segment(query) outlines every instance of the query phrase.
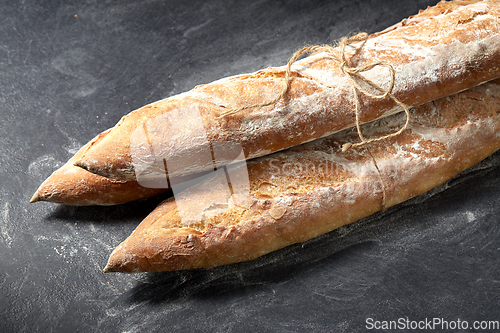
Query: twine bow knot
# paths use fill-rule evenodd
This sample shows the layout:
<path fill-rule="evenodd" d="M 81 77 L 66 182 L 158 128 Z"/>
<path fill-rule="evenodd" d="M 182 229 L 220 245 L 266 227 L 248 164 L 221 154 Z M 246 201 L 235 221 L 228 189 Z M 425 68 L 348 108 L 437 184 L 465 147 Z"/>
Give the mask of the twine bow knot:
<path fill-rule="evenodd" d="M 341 38 L 336 46 L 326 45 L 307 46 L 295 52 L 287 63 L 283 88 L 279 95 L 272 100 L 267 102 L 248 105 L 222 113 L 218 118 L 222 118 L 242 111 L 247 109 L 263 107 L 275 104 L 284 97 L 290 88 L 291 82 L 291 67 L 303 54 L 310 53 L 315 54 L 324 52 L 330 58 L 337 62 L 342 72 L 349 78 L 353 88 L 354 99 L 355 103 L 355 123 L 361 142 L 353 144 L 348 142 L 342 146 L 342 152 L 352 147 L 361 146 L 373 142 L 384 140 L 401 134 L 408 126 L 410 117 L 408 107 L 396 98 L 392 93 L 394 87 L 395 77 L 395 73 L 394 69 L 390 64 L 380 61 L 367 64 L 360 67 L 352 67 L 346 57 L 346 47 L 351 44 L 359 42 L 364 43 L 368 38 L 368 33 L 359 33 L 353 36 Z M 360 109 L 358 91 L 371 98 L 378 99 L 390 98 L 406 112 L 406 121 L 403 127 L 396 132 L 380 137 L 366 140 L 361 132 L 359 114 Z M 386 68 L 390 71 L 390 80 L 388 89 L 384 89 L 374 82 L 360 74 L 370 70 L 378 66 Z M 358 79 L 381 93 L 375 94 L 370 92 L 358 84 Z"/>
<path fill-rule="evenodd" d="M 368 33 L 359 33 L 350 37 L 342 37 L 335 46 L 325 45 L 307 46 L 295 52 L 287 63 L 283 88 L 279 95 L 272 100 L 267 102 L 250 105 L 245 106 L 222 113 L 218 118 L 222 118 L 242 111 L 247 109 L 263 107 L 275 104 L 284 97 L 290 88 L 291 82 L 291 67 L 303 54 L 310 53 L 315 54 L 320 53 L 324 53 L 333 60 L 338 63 L 340 69 L 349 79 L 352 85 L 355 104 L 355 121 L 357 132 L 361 142 L 357 143 L 347 143 L 342 146 L 343 153 L 351 147 L 363 146 L 369 143 L 383 140 L 400 135 L 408 126 L 410 118 L 408 107 L 396 98 L 392 93 L 394 87 L 395 77 L 395 70 L 390 64 L 380 61 L 373 62 L 359 67 L 352 67 L 346 56 L 346 47 L 351 44 L 356 43 L 364 43 L 368 38 Z M 360 125 L 360 105 L 358 91 L 371 98 L 378 99 L 391 98 L 396 104 L 402 108 L 406 114 L 406 121 L 403 127 L 396 132 L 383 136 L 366 140 L 362 133 Z M 386 68 L 390 71 L 390 79 L 389 86 L 386 90 L 366 77 L 361 74 L 370 70 L 378 66 Z M 385 185 L 376 161 L 369 149 L 365 147 L 369 154 L 374 164 L 379 176 L 382 186 L 383 198 L 381 211 L 384 211 L 386 206 L 386 194 Z M 359 84 L 358 80 L 364 83 L 381 94 L 372 93 Z"/>

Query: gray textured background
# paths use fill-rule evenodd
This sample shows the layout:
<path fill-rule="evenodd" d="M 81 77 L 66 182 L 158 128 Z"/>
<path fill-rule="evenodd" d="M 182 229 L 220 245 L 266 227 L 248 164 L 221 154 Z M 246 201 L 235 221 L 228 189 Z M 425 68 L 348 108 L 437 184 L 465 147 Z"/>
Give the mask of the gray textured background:
<path fill-rule="evenodd" d="M 497 153 L 472 170 L 430 193 L 346 227 L 310 241 L 283 249 L 255 261 L 207 270 L 131 275 L 100 273 L 110 253 L 158 203 L 160 198 L 113 207 L 78 208 L 46 203 L 28 204 L 30 197 L 44 179 L 98 133 L 114 125 L 126 113 L 146 104 L 190 89 L 196 85 L 233 75 L 285 64 L 292 52 L 305 45 L 329 42 L 356 31 L 376 32 L 438 1 L 434 0 L 310 1 L 161 1 L 157 0 L 101 1 L 24 1 L 0 0 L 0 213 L 0 332 L 227 332 L 231 331 L 286 332 L 307 331 L 364 332 L 366 318 L 381 320 L 440 318 L 447 320 L 500 320 L 498 309 L 500 301 L 500 244 L 499 233 L 500 157 Z"/>

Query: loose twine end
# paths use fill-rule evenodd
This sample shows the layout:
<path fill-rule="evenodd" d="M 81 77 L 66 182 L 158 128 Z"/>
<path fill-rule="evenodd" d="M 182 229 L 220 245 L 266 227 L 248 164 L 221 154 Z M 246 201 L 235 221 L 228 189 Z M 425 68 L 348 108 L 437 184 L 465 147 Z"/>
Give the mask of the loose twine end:
<path fill-rule="evenodd" d="M 352 147 L 353 144 L 351 143 L 347 143 L 343 144 L 342 148 L 342 152 L 344 152 L 348 150 L 348 149 Z"/>
<path fill-rule="evenodd" d="M 283 88 L 279 94 L 271 101 L 249 105 L 221 113 L 216 119 L 220 119 L 247 109 L 264 107 L 276 104 L 280 100 L 285 96 L 289 89 L 291 84 L 291 67 L 301 56 L 308 53 L 315 54 L 323 52 L 330 58 L 338 63 L 341 70 L 349 79 L 352 85 L 355 104 L 355 123 L 361 143 L 347 143 L 342 146 L 342 152 L 355 147 L 365 146 L 371 158 L 380 178 L 383 195 L 381 212 L 385 211 L 386 207 L 386 187 L 376 160 L 366 145 L 370 143 L 381 141 L 397 136 L 407 129 L 410 118 L 408 107 L 396 98 L 392 93 L 394 87 L 395 75 L 395 69 L 389 64 L 381 61 L 375 62 L 359 67 L 352 67 L 346 57 L 345 47 L 353 43 L 364 43 L 369 38 L 367 33 L 362 32 L 350 37 L 343 37 L 334 46 L 326 45 L 307 46 L 295 52 L 287 63 L 286 68 Z M 406 115 L 406 121 L 403 127 L 396 132 L 383 136 L 366 140 L 363 135 L 360 126 L 360 105 L 358 91 L 371 98 L 378 99 L 390 98 L 399 106 L 403 109 Z M 381 87 L 361 74 L 378 66 L 389 69 L 390 74 L 389 88 L 385 89 Z M 357 79 L 378 92 L 378 94 L 372 93 L 358 84 Z"/>

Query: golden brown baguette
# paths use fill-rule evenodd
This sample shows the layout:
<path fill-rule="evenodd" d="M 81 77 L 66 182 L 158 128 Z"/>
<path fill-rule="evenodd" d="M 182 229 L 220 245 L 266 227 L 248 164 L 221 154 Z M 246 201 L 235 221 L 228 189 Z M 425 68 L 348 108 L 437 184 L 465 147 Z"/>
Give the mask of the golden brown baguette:
<path fill-rule="evenodd" d="M 187 215 L 181 215 L 175 201 L 169 199 L 160 204 L 110 256 L 105 272 L 124 272 L 161 271 L 206 268 L 254 259 L 267 253 L 295 243 L 307 240 L 379 211 L 382 203 L 382 184 L 371 160 L 363 149 L 353 149 L 343 153 L 340 148 L 344 143 L 358 141 L 357 132 L 349 130 L 325 138 L 248 162 L 250 189 L 249 195 L 228 195 L 226 202 L 221 202 L 221 193 L 209 182 L 188 190 L 195 208 L 197 202 L 219 202 L 206 207 L 198 214 L 203 216 L 199 221 Z M 379 166 L 386 190 L 388 207 L 430 190 L 490 155 L 500 148 L 500 79 L 466 91 L 414 108 L 409 128 L 399 136 L 368 145 Z M 399 127 L 404 121 L 404 114 L 398 114 L 363 126 L 363 132 L 367 137 L 383 135 Z"/>
<path fill-rule="evenodd" d="M 213 165 L 200 160 L 197 151 L 209 149 L 210 143 L 227 140 L 242 145 L 247 158 L 263 155 L 319 137 L 352 125 L 354 116 L 352 91 L 347 79 L 335 63 L 320 54 L 306 58 L 294 67 L 292 88 L 286 96 L 286 103 L 281 102 L 272 107 L 248 110 L 222 119 L 215 119 L 218 114 L 228 109 L 268 100 L 278 93 L 283 82 L 284 68 L 272 68 L 248 75 L 236 76 L 198 87 L 187 93 L 154 103 L 129 114 L 113 128 L 100 135 L 103 140 L 89 142 L 65 165 L 54 173 L 40 186 L 31 201 L 49 201 L 75 205 L 111 205 L 140 199 L 166 191 L 170 184 L 158 183 L 159 188 L 145 188 L 137 182 L 137 176 L 143 166 L 150 167 L 150 157 L 180 161 L 172 174 L 193 173 Z M 479 4 L 474 1 L 442 2 L 382 32 L 372 35 L 360 53 L 351 59 L 355 66 L 382 59 L 389 62 L 398 70 L 394 94 L 404 102 L 414 105 L 464 89 L 499 75 L 498 62 L 498 5 L 490 0 Z M 362 98 L 361 120 L 366 121 L 398 111 L 391 100 L 378 101 Z M 199 128 L 191 126 L 182 115 L 186 110 L 200 112 L 206 139 L 193 145 L 192 137 L 199 135 Z M 173 127 L 163 126 L 157 134 L 151 125 L 160 116 L 175 114 Z M 375 70 L 366 75 L 378 82 L 388 81 L 384 70 Z M 163 163 L 159 163 L 160 169 L 148 174 L 166 179 Z M 146 127 L 147 140 L 131 133 Z M 376 78 L 379 73 L 384 73 L 384 78 Z M 131 146 L 131 136 L 136 139 Z"/>
<path fill-rule="evenodd" d="M 150 170 L 149 176 L 164 180 L 165 174 L 164 162 L 175 161 L 175 169 L 167 167 L 169 176 L 175 176 L 213 169 L 213 160 L 203 160 L 201 152 L 210 150 L 210 143 L 227 141 L 241 144 L 245 155 L 249 159 L 265 155 L 328 135 L 353 125 L 355 101 L 351 81 L 341 70 L 338 64 L 322 52 L 305 58 L 292 66 L 291 86 L 284 99 L 271 106 L 249 109 L 224 117 L 218 117 L 226 111 L 271 100 L 279 94 L 284 84 L 285 67 L 269 68 L 252 74 L 235 76 L 197 87 L 188 92 L 150 104 L 127 115 L 98 143 L 88 148 L 74 164 L 91 172 L 108 178 L 129 181 L 137 180 L 137 169 L 151 167 L 151 157 L 158 160 L 155 170 Z M 500 76 L 500 1 L 487 0 L 443 2 L 382 32 L 370 36 L 366 43 L 354 44 L 347 48 L 347 57 L 354 68 L 380 61 L 390 64 L 396 70 L 396 81 L 393 93 L 403 103 L 414 106 L 461 91 Z M 391 99 L 377 100 L 361 96 L 361 121 L 366 122 L 401 111 Z M 389 74 L 388 69 L 378 66 L 363 75 L 384 87 L 388 88 Z M 220 160 L 221 164 L 231 162 Z"/>

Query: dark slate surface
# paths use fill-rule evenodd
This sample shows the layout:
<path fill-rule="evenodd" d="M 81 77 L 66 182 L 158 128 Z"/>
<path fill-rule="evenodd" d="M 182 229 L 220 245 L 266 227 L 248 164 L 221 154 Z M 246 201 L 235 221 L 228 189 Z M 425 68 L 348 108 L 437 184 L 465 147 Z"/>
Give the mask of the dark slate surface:
<path fill-rule="evenodd" d="M 283 249 L 252 262 L 207 270 L 131 275 L 100 273 L 112 249 L 126 237 L 161 199 L 112 207 L 77 208 L 45 203 L 27 204 L 39 184 L 96 134 L 114 125 L 122 116 L 135 108 L 226 76 L 284 64 L 292 52 L 304 45 L 331 42 L 354 31 L 376 32 L 438 1 L 434 0 L 310 1 L 165 1 L 153 0 L 133 1 L 18 1 L 0 0 L 0 176 L 0 332 L 225 332 L 234 331 L 283 332 L 312 331 L 353 332 L 366 330 L 367 320 L 431 320 L 436 317 L 449 321 L 499 320 L 500 286 L 500 240 L 499 235 L 500 157 L 497 153 L 472 170 L 436 190 L 394 208 L 308 242 Z"/>

